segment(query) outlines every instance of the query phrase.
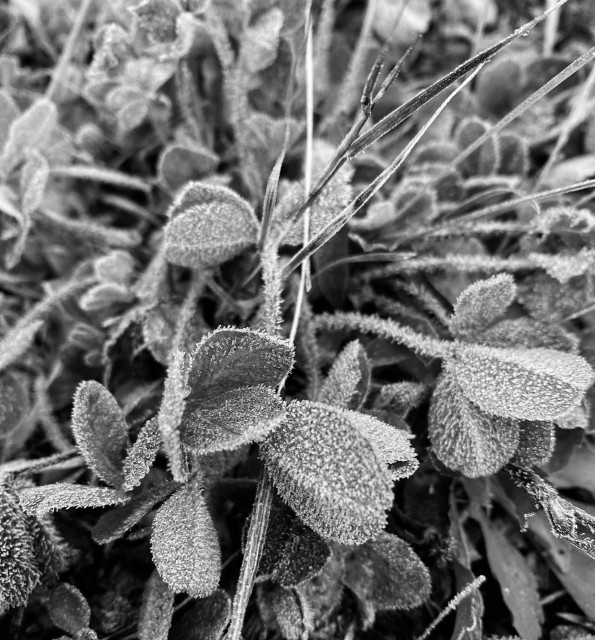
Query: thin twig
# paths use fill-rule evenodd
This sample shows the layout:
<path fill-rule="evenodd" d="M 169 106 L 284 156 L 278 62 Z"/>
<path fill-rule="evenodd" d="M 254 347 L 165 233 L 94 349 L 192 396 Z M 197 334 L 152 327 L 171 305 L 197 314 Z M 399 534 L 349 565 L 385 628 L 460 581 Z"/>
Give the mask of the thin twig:
<path fill-rule="evenodd" d="M 145 179 L 134 176 L 115 170 L 106 168 L 83 165 L 69 165 L 65 166 L 58 166 L 51 169 L 52 176 L 79 179 L 108 184 L 118 187 L 140 191 L 146 193 L 150 193 L 151 187 Z"/>

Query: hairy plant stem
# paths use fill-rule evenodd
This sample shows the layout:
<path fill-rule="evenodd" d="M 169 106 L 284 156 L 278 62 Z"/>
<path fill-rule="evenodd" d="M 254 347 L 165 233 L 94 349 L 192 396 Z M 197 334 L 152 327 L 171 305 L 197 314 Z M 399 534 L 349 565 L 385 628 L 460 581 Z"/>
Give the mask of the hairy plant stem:
<path fill-rule="evenodd" d="M 59 166 L 51 168 L 51 172 L 52 176 L 86 180 L 108 184 L 122 188 L 126 188 L 146 193 L 150 193 L 151 187 L 147 181 L 141 178 L 129 175 L 113 169 L 83 165 L 69 165 L 67 166 Z"/>
<path fill-rule="evenodd" d="M 263 464 L 257 487 L 239 580 L 233 602 L 231 621 L 226 640 L 240 640 L 247 605 L 252 592 L 266 537 L 274 491 L 273 485 Z M 306 11 L 306 72 L 307 94 L 307 135 L 305 169 L 305 186 L 306 196 L 310 189 L 312 172 L 313 124 L 314 99 L 313 92 L 312 5 L 309 0 Z M 276 247 L 269 246 L 264 249 L 270 252 L 268 259 L 274 259 L 274 264 L 270 274 L 273 278 L 274 300 L 275 313 L 272 314 L 272 323 L 264 327 L 268 333 L 276 334 L 278 329 L 278 310 L 280 305 L 276 301 L 283 283 L 278 276 Z M 303 263 L 295 311 L 289 338 L 291 344 L 295 341 L 301 308 L 308 280 L 308 262 Z M 304 221 L 304 243 L 308 243 L 310 219 L 307 211 Z M 275 168 L 280 171 L 288 138 L 286 129 L 285 145 Z M 276 193 L 265 200 L 269 208 L 276 197 Z M 280 383 L 277 391 L 280 395 L 284 386 L 285 380 Z M 277 181 L 279 176 L 273 176 Z M 267 184 L 267 196 L 269 191 Z"/>

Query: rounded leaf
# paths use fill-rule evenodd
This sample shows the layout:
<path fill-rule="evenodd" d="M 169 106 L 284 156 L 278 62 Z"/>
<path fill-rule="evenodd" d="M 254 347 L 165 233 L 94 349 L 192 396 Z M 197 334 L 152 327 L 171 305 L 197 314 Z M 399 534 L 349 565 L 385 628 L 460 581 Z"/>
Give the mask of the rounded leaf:
<path fill-rule="evenodd" d="M 183 614 L 173 625 L 170 634 L 170 640 L 221 640 L 231 617 L 231 601 L 226 592 L 218 588 L 213 594 L 206 598 L 197 600 L 188 611 Z"/>
<path fill-rule="evenodd" d="M 551 422 L 536 422 L 522 421 L 520 424 L 520 435 L 518 448 L 512 460 L 516 464 L 527 467 L 544 465 L 549 461 L 553 454 L 556 442 L 555 433 L 555 425 Z"/>
<path fill-rule="evenodd" d="M 169 212 L 170 221 L 165 229 L 165 245 L 166 257 L 171 263 L 192 268 L 200 268 L 217 266 L 236 256 L 248 247 L 254 244 L 257 237 L 258 223 L 250 204 L 231 190 L 225 187 L 192 182 L 176 198 Z"/>
<path fill-rule="evenodd" d="M 453 315 L 450 321 L 450 329 L 454 335 L 466 335 L 480 331 L 504 313 L 516 297 L 517 291 L 514 279 L 508 274 L 500 274 L 487 279 L 475 282 L 466 288 L 459 296 L 456 302 Z"/>
<path fill-rule="evenodd" d="M 200 488 L 195 482 L 182 487 L 167 500 L 159 509 L 153 522 L 151 541 L 152 556 L 159 574 L 174 592 L 185 592 L 194 597 L 200 598 L 210 595 L 217 587 L 221 571 L 221 554 L 217 534 Z"/>
<path fill-rule="evenodd" d="M 453 376 L 447 373 L 439 377 L 431 402 L 429 413 L 429 435 L 434 453 L 442 463 L 451 469 L 459 472 L 468 477 L 478 477 L 490 475 L 500 470 L 511 458 L 515 452 L 519 441 L 519 423 L 515 420 L 485 414 L 464 396 L 459 385 Z"/>
<path fill-rule="evenodd" d="M 85 381 L 78 388 L 75 394 L 72 416 L 72 429 L 76 443 L 89 467 L 106 483 L 119 487 L 123 481 L 123 462 L 128 436 L 128 428 L 123 414 L 114 397 L 103 385 L 95 381 Z"/>
<path fill-rule="evenodd" d="M 89 626 L 91 613 L 89 605 L 86 599 L 81 592 L 77 588 L 70 584 L 62 583 L 55 587 L 49 594 L 48 607 L 48 612 L 53 623 L 62 630 L 73 635 Z"/>
<path fill-rule="evenodd" d="M 406 610 L 420 605 L 430 595 L 431 583 L 429 571 L 409 544 L 394 535 L 383 532 L 375 539 L 351 550 L 344 557 L 345 569 L 344 582 L 363 602 L 372 606 L 374 610 Z"/>
<path fill-rule="evenodd" d="M 532 420 L 549 420 L 566 414 L 578 405 L 593 381 L 593 370 L 584 358 L 572 354 L 540 348 L 530 349 L 501 349 L 476 345 L 458 345 L 447 365 L 466 397 L 484 411 L 498 416 Z"/>
<path fill-rule="evenodd" d="M 284 423 L 261 445 L 261 453 L 274 484 L 283 500 L 296 512 L 303 522 L 321 535 L 348 544 L 359 544 L 375 536 L 386 524 L 386 511 L 392 504 L 392 484 L 388 470 L 371 444 L 344 412 L 325 404 L 304 401 L 290 403 Z"/>

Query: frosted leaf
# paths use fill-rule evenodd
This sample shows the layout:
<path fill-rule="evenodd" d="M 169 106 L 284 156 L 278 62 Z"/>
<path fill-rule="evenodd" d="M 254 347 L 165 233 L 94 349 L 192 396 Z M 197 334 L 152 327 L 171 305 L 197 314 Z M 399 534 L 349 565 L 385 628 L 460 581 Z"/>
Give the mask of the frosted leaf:
<path fill-rule="evenodd" d="M 80 299 L 80 308 L 90 314 L 104 311 L 115 305 L 126 305 L 134 300 L 134 296 L 128 288 L 116 283 L 99 283 L 86 291 Z"/>
<path fill-rule="evenodd" d="M 461 163 L 461 166 L 468 175 L 476 175 L 487 176 L 495 173 L 499 165 L 500 155 L 499 147 L 496 139 L 493 137 L 486 141 L 475 151 Z M 484 134 L 489 128 L 488 124 L 476 117 L 472 117 L 464 120 L 459 126 L 456 133 L 456 138 L 460 149 L 464 150 Z"/>
<path fill-rule="evenodd" d="M 288 406 L 286 420 L 261 446 L 261 454 L 275 486 L 281 497 L 297 514 L 305 524 L 324 537 L 348 544 L 362 543 L 377 534 L 384 526 L 386 519 L 385 511 L 392 505 L 392 484 L 389 473 L 379 458 L 375 449 L 344 412 L 320 403 L 295 401 Z"/>
<path fill-rule="evenodd" d="M 418 606 L 430 596 L 431 582 L 429 571 L 409 544 L 395 535 L 382 532 L 377 538 L 350 550 L 344 556 L 345 571 L 344 582 L 357 596 L 364 603 L 369 603 L 374 610 L 407 610 Z"/>
<path fill-rule="evenodd" d="M 473 341 L 487 346 L 500 347 L 521 347 L 526 349 L 539 347 L 572 353 L 578 353 L 579 339 L 575 335 L 567 331 L 559 325 L 543 322 L 527 317 L 504 319 L 475 336 Z"/>
<path fill-rule="evenodd" d="M 142 603 L 139 614 L 138 632 L 140 640 L 167 640 L 173 614 L 174 594 L 169 587 L 162 579 L 157 571 L 153 571 L 145 586 Z"/>
<path fill-rule="evenodd" d="M 42 517 L 28 516 L 27 521 L 28 527 L 33 540 L 37 566 L 42 573 L 42 584 L 54 584 L 60 574 L 68 568 L 73 558 L 72 550 L 63 539 L 54 524 L 52 516 L 48 515 Z"/>
<path fill-rule="evenodd" d="M 135 443 L 129 450 L 123 465 L 124 478 L 124 482 L 123 486 L 124 490 L 129 491 L 139 484 L 148 472 L 156 457 L 161 443 L 161 436 L 158 420 L 154 418 L 146 422 L 141 430 Z"/>
<path fill-rule="evenodd" d="M 19 189 L 21 209 L 24 215 L 28 217 L 37 209 L 41 206 L 50 171 L 48 163 L 44 156 L 40 152 L 33 150 L 29 155 L 23 167 L 21 172 Z"/>
<path fill-rule="evenodd" d="M 176 36 L 176 19 L 180 15 L 181 11 L 177 3 L 170 0 L 144 0 L 131 10 L 135 15 L 141 29 L 146 32 L 152 42 L 161 43 L 175 40 Z"/>
<path fill-rule="evenodd" d="M 579 311 L 595 302 L 595 295 L 593 289 L 593 276 L 581 276 L 572 279 L 564 285 L 557 280 L 544 273 L 536 273 L 529 276 L 522 281 L 519 286 L 519 300 L 532 316 L 544 322 L 556 322 Z"/>
<path fill-rule="evenodd" d="M 33 541 L 23 513 L 12 493 L 0 488 L 0 615 L 4 614 L 8 608 L 25 605 L 32 590 L 38 583 L 41 577 L 40 573 L 35 561 Z"/>
<path fill-rule="evenodd" d="M 123 479 L 123 459 L 128 438 L 128 428 L 123 414 L 114 397 L 103 385 L 95 381 L 85 381 L 79 385 L 75 394 L 72 415 L 72 430 L 77 445 L 87 464 L 103 481 L 114 486 L 121 486 Z"/>
<path fill-rule="evenodd" d="M 426 394 L 426 387 L 422 384 L 415 382 L 406 381 L 384 385 L 381 387 L 374 404 L 374 409 L 385 409 L 399 416 L 405 416 L 408 412 L 421 404 Z"/>
<path fill-rule="evenodd" d="M 106 283 L 113 283 L 125 286 L 129 285 L 134 275 L 134 258 L 127 252 L 120 250 L 116 250 L 96 259 L 94 263 L 94 271 L 99 281 Z"/>
<path fill-rule="evenodd" d="M 148 514 L 155 505 L 169 497 L 174 491 L 180 487 L 180 483 L 165 481 L 153 486 L 145 492 L 134 496 L 126 503 L 116 507 L 101 515 L 92 530 L 92 537 L 98 544 L 106 544 L 122 537 L 144 517 Z"/>
<path fill-rule="evenodd" d="M 540 348 L 532 349 L 502 349 L 472 345 L 458 345 L 447 365 L 466 397 L 484 411 L 498 416 L 534 420 L 549 420 L 565 414 L 578 405 L 593 381 L 593 370 L 584 358 L 572 354 Z"/>
<path fill-rule="evenodd" d="M 499 274 L 488 279 L 475 282 L 466 288 L 459 296 L 456 302 L 453 315 L 450 322 L 450 329 L 455 336 L 462 336 L 475 333 L 484 329 L 491 323 L 503 314 L 514 300 L 517 292 L 514 280 L 509 274 Z"/>
<path fill-rule="evenodd" d="M 165 249 L 167 259 L 174 264 L 195 268 L 213 267 L 223 263 L 237 255 L 256 242 L 258 223 L 251 205 L 231 190 L 225 187 L 193 182 L 186 186 L 174 201 L 168 213 L 170 220 L 165 229 Z"/>
<path fill-rule="evenodd" d="M 513 456 L 519 441 L 519 423 L 515 420 L 486 414 L 464 396 L 460 387 L 455 378 L 450 373 L 440 375 L 432 397 L 429 413 L 429 437 L 432 444 L 432 449 L 439 460 L 448 467 L 468 477 L 479 477 L 493 474 L 500 470 Z"/>
<path fill-rule="evenodd" d="M 93 42 L 95 51 L 92 62 L 87 71 L 87 77 L 92 81 L 99 81 L 108 80 L 111 76 L 115 76 L 120 68 L 123 62 L 130 58 L 132 54 L 132 49 L 128 32 L 122 27 L 115 23 L 109 23 L 96 31 Z M 87 93 L 90 93 L 91 85 L 87 87 Z"/>
<path fill-rule="evenodd" d="M 516 134 L 510 133 L 504 133 L 499 136 L 500 160 L 499 174 L 515 176 L 523 176 L 527 174 L 529 167 L 529 147 L 527 141 Z"/>
<path fill-rule="evenodd" d="M 317 534 L 301 522 L 298 517 L 277 497 L 273 503 L 262 556 L 260 561 L 259 570 L 261 578 L 270 579 L 284 586 L 294 586 L 319 574 L 330 557 L 331 551 L 326 542 Z"/>
<path fill-rule="evenodd" d="M 282 10 L 275 7 L 258 17 L 255 23 L 249 26 L 243 33 L 241 53 L 241 63 L 249 73 L 257 73 L 269 67 L 276 60 L 280 38 L 280 34 L 284 19 Z"/>
<path fill-rule="evenodd" d="M 56 483 L 35 487 L 25 488 L 19 492 L 19 500 L 25 512 L 34 515 L 41 515 L 57 510 L 73 508 L 95 508 L 126 502 L 127 496 L 121 492 L 108 488 L 62 483 Z"/>
<path fill-rule="evenodd" d="M 548 462 L 553 454 L 556 441 L 555 438 L 555 427 L 553 422 L 537 422 L 521 421 L 520 426 L 520 434 L 518 448 L 512 460 L 515 464 L 528 467 L 545 465 Z"/>
<path fill-rule="evenodd" d="M 280 424 L 285 414 L 285 403 L 273 390 L 263 386 L 232 389 L 218 393 L 214 390 L 209 394 L 194 393 L 187 402 L 180 426 L 181 438 L 182 442 L 191 447 L 199 454 L 235 449 L 245 444 L 261 440 Z"/>
<path fill-rule="evenodd" d="M 0 89 L 0 152 L 2 151 L 7 140 L 12 122 L 19 116 L 20 112 L 16 104 L 9 93 L 4 89 Z"/>
<path fill-rule="evenodd" d="M 299 592 L 295 589 L 279 586 L 271 583 L 257 587 L 257 602 L 261 617 L 266 627 L 272 631 L 276 631 L 285 640 L 302 640 L 308 637 L 308 632 L 311 626 L 311 622 L 308 615 L 309 609 L 300 596 Z"/>
<path fill-rule="evenodd" d="M 221 391 L 246 386 L 266 385 L 274 388 L 289 372 L 293 364 L 293 349 L 288 341 L 267 335 L 263 332 L 246 329 L 220 328 L 203 338 L 192 354 L 189 369 L 188 383 L 193 389 L 200 388 L 200 393 L 213 388 Z"/>
<path fill-rule="evenodd" d="M 221 571 L 221 554 L 217 534 L 200 488 L 194 481 L 180 488 L 160 507 L 153 521 L 151 539 L 151 547 L 154 563 L 162 578 L 175 593 L 184 592 L 196 598 L 208 596 L 216 589 Z"/>
<path fill-rule="evenodd" d="M 219 158 L 210 150 L 196 145 L 173 143 L 166 147 L 160 156 L 158 167 L 158 177 L 171 190 L 176 190 L 191 180 L 196 180 L 214 171 L 219 163 Z"/>
<path fill-rule="evenodd" d="M 373 416 L 359 412 L 349 410 L 344 413 L 375 448 L 378 456 L 388 467 L 391 477 L 395 481 L 411 475 L 418 468 L 418 462 L 410 443 L 411 438 L 410 434 L 401 429 L 381 421 Z"/>
<path fill-rule="evenodd" d="M 577 253 L 541 254 L 533 254 L 536 265 L 544 269 L 547 274 L 559 281 L 563 285 L 573 278 L 592 273 L 595 266 L 595 250 L 585 247 Z"/>
<path fill-rule="evenodd" d="M 20 379 L 16 376 L 9 372 L 0 373 L 0 440 L 14 432 L 20 425 L 29 410 L 29 400 L 27 390 Z"/>
<path fill-rule="evenodd" d="M 346 345 L 334 362 L 322 386 L 318 399 L 321 402 L 348 409 L 359 409 L 366 399 L 370 382 L 370 367 L 365 350 L 359 341 L 355 340 Z"/>
<path fill-rule="evenodd" d="M 226 592 L 218 588 L 213 594 L 206 598 L 196 600 L 190 609 L 185 612 L 173 625 L 169 636 L 170 640 L 188 640 L 193 637 L 197 640 L 221 640 L 231 617 L 231 601 Z M 200 636 L 196 636 L 197 629 L 200 629 Z"/>
<path fill-rule="evenodd" d="M 90 608 L 88 602 L 79 589 L 70 584 L 62 583 L 50 591 L 47 608 L 48 608 L 48 613 L 53 623 L 62 630 L 74 636 L 82 630 L 89 627 L 91 614 Z"/>
<path fill-rule="evenodd" d="M 0 167 L 8 174 L 17 167 L 31 152 L 42 151 L 50 142 L 58 118 L 56 105 L 51 101 L 45 98 L 41 98 L 30 106 L 25 112 L 20 115 L 11 123 L 8 135 L 0 161 Z"/>
<path fill-rule="evenodd" d="M 351 179 L 353 171 L 349 166 L 343 166 L 336 174 L 322 191 L 310 208 L 310 237 L 314 237 L 318 233 L 332 220 L 336 218 L 352 199 Z M 304 197 L 304 182 L 301 180 L 288 185 L 280 197 L 274 213 L 275 226 L 284 224 L 288 219 L 290 213 L 303 203 Z M 333 155 L 335 148 L 326 141 L 318 139 L 313 141 L 312 175 L 314 179 L 320 176 Z M 290 231 L 284 239 L 284 244 L 295 246 L 303 244 L 303 233 L 304 225 L 303 220 L 299 220 L 292 226 Z"/>

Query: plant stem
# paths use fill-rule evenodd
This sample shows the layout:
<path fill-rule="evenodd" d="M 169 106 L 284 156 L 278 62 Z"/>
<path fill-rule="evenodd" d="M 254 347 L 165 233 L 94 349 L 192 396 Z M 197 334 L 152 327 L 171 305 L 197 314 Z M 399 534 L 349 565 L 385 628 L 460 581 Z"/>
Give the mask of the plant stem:
<path fill-rule="evenodd" d="M 55 68 L 49 85 L 46 91 L 46 98 L 50 100 L 54 99 L 56 91 L 65 72 L 86 20 L 94 0 L 82 0 L 77 14 L 59 60 Z"/>
<path fill-rule="evenodd" d="M 140 191 L 146 193 L 150 193 L 151 187 L 146 180 L 115 170 L 107 168 L 83 165 L 70 165 L 68 166 L 58 166 L 51 169 L 51 174 L 56 177 L 62 177 L 79 179 L 93 181 L 112 185 L 117 187 L 130 189 Z"/>

